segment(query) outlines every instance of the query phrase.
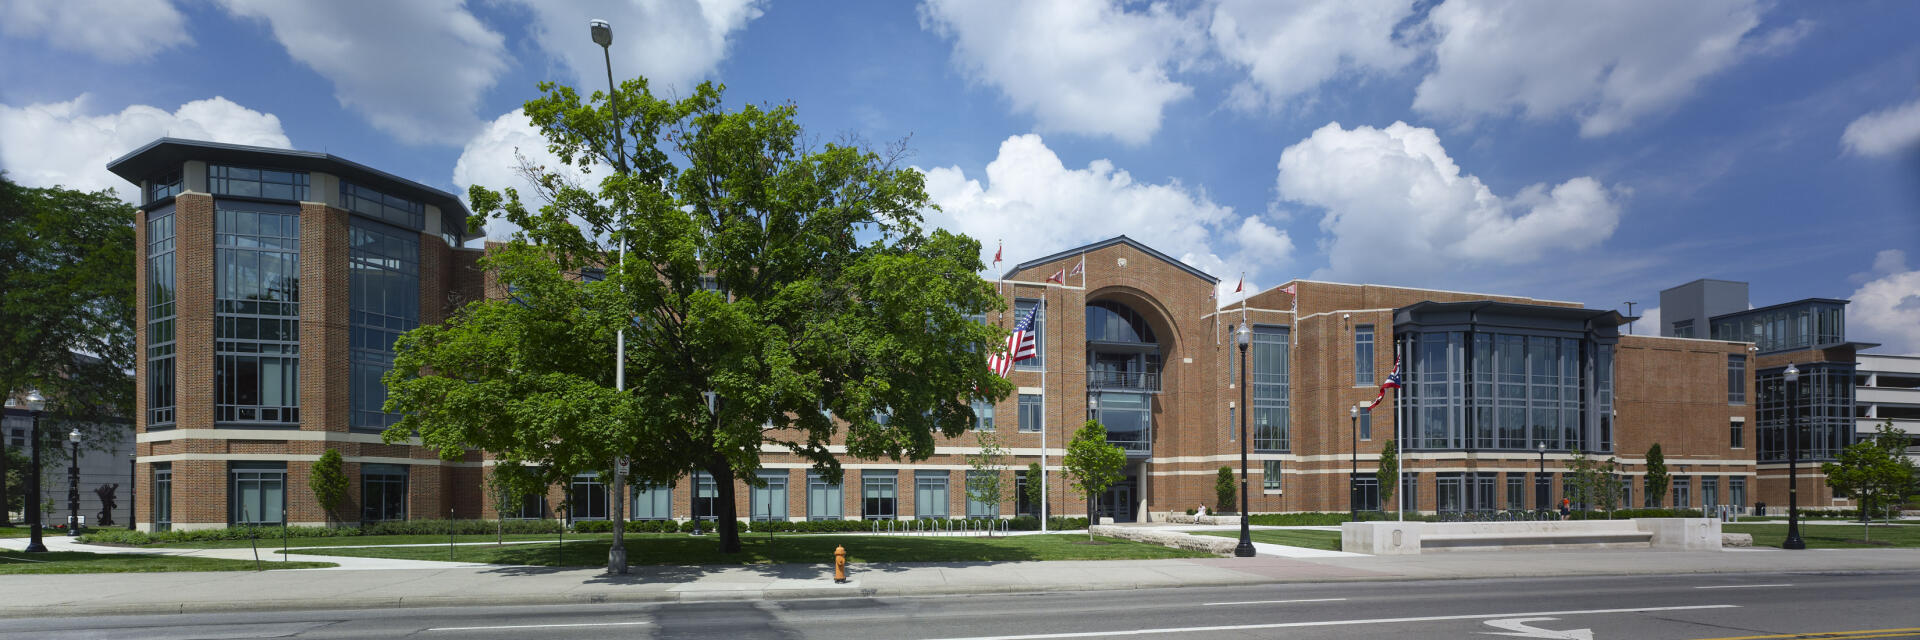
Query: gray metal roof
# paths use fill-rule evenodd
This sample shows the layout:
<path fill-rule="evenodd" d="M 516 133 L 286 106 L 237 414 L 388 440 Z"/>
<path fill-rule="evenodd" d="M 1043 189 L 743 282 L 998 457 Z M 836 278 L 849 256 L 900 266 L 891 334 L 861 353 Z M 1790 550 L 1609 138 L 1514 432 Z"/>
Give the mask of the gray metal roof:
<path fill-rule="evenodd" d="M 1120 235 L 1109 239 L 1070 249 L 1039 258 L 1020 263 L 1004 274 L 1001 279 L 1011 279 L 1013 275 L 1027 269 L 1078 254 L 1090 252 L 1118 244 L 1125 244 L 1175 266 L 1204 280 L 1211 284 L 1216 284 L 1221 280 L 1194 267 L 1134 240 L 1125 235 Z"/>

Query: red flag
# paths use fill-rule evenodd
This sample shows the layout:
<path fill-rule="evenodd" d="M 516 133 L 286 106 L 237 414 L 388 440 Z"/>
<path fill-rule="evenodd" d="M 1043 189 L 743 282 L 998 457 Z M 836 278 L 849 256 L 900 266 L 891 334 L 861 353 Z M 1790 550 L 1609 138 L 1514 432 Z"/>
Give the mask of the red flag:
<path fill-rule="evenodd" d="M 1282 291 L 1291 295 L 1297 295 L 1297 284 L 1290 284 L 1290 285 L 1282 289 Z"/>
<path fill-rule="evenodd" d="M 996 265 L 1002 261 L 1003 243 L 997 245 L 995 256 L 993 259 L 993 264 Z"/>
<path fill-rule="evenodd" d="M 1244 274 L 1240 279 L 1238 283 L 1234 292 L 1237 293 L 1241 293 L 1244 289 Z"/>
<path fill-rule="evenodd" d="M 1066 274 L 1066 269 L 1062 268 L 1061 270 L 1046 278 L 1046 282 L 1052 282 L 1064 284 L 1064 278 Z"/>

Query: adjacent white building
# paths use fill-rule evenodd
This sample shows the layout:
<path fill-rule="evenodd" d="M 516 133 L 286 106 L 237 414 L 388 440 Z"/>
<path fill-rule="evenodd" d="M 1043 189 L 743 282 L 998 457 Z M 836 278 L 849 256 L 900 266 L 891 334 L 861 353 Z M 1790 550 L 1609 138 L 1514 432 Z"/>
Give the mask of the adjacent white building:
<path fill-rule="evenodd" d="M 1909 447 L 1908 456 L 1920 456 L 1920 355 L 1885 355 L 1861 353 L 1857 355 L 1856 386 L 1857 430 L 1862 437 L 1873 433 L 1882 422 L 1891 419 L 1895 426 L 1916 437 L 1916 446 Z"/>

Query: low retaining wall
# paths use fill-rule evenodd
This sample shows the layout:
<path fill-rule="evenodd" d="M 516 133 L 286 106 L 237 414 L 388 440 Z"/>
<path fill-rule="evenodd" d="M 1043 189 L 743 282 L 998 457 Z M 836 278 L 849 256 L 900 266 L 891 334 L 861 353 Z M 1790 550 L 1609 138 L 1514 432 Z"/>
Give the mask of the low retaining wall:
<path fill-rule="evenodd" d="M 1381 555 L 1400 555 L 1444 551 L 1493 550 L 1528 548 L 1648 548 L 1670 550 L 1718 550 L 1723 545 L 1719 521 L 1711 518 L 1643 518 L 1627 520 L 1487 522 L 1481 523 L 1377 522 L 1343 523 L 1342 528 L 1342 547 L 1343 551 Z"/>
<path fill-rule="evenodd" d="M 1220 516 L 1208 515 L 1204 516 L 1177 514 L 1167 515 L 1164 520 L 1155 520 L 1175 524 L 1214 525 L 1239 525 L 1240 517 L 1236 515 L 1230 516 Z"/>
<path fill-rule="evenodd" d="M 1238 540 L 1213 536 L 1202 536 L 1173 531 L 1134 527 L 1097 525 L 1090 528 L 1093 535 L 1105 536 L 1181 549 L 1210 553 L 1220 556 L 1232 556 Z"/>

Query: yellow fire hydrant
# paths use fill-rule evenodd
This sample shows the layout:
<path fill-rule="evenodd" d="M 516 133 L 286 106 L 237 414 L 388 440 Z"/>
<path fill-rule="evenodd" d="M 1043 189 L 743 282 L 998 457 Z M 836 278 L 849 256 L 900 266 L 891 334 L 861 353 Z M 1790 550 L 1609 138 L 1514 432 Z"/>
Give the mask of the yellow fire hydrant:
<path fill-rule="evenodd" d="M 847 582 L 846 566 L 847 560 L 846 551 L 843 546 L 837 546 L 835 552 L 835 583 L 843 583 Z"/>

